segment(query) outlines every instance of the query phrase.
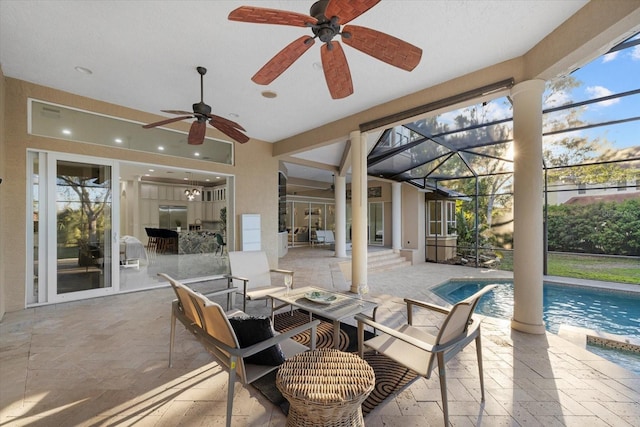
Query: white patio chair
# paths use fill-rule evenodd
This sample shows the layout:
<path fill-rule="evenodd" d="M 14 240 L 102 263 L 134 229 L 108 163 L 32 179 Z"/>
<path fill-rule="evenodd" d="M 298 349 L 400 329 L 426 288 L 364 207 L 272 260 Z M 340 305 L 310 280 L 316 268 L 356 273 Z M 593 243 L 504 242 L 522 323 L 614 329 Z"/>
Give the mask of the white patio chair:
<path fill-rule="evenodd" d="M 244 296 L 243 303 L 243 311 L 246 311 L 246 300 L 253 300 L 266 299 L 268 295 L 286 289 L 283 279 L 282 283 L 274 284 L 272 282 L 271 273 L 279 273 L 283 275 L 289 275 L 293 278 L 294 271 L 279 269 L 270 269 L 266 253 L 261 251 L 233 251 L 228 253 L 230 270 L 230 275 L 227 276 L 229 283 L 229 287 L 238 287 Z"/>

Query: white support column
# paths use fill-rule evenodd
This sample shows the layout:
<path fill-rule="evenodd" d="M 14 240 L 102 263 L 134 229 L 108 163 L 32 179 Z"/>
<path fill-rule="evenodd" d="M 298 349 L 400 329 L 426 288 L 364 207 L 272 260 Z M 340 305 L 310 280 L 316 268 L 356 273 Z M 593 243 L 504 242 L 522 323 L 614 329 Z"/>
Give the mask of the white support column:
<path fill-rule="evenodd" d="M 516 85 L 510 90 L 513 101 L 514 157 L 514 312 L 510 327 L 516 330 L 534 334 L 545 334 L 543 318 L 543 191 L 542 154 L 542 96 L 545 85 L 544 80 L 529 80 Z"/>
<path fill-rule="evenodd" d="M 363 134 L 359 131 L 354 131 L 350 133 L 350 137 L 352 152 L 352 182 L 351 186 L 352 194 L 352 276 L 351 291 L 357 293 L 358 285 L 367 285 L 367 174 L 366 151 L 366 134 Z"/>
<path fill-rule="evenodd" d="M 391 232 L 392 236 L 392 250 L 395 252 L 399 252 L 402 247 L 402 208 L 401 204 L 402 198 L 402 184 L 399 182 L 395 182 L 391 184 L 392 194 L 392 228 Z"/>
<path fill-rule="evenodd" d="M 346 248 L 346 177 L 337 175 L 335 178 L 335 187 L 334 191 L 335 203 L 335 256 L 338 257 L 343 258 L 347 257 Z"/>

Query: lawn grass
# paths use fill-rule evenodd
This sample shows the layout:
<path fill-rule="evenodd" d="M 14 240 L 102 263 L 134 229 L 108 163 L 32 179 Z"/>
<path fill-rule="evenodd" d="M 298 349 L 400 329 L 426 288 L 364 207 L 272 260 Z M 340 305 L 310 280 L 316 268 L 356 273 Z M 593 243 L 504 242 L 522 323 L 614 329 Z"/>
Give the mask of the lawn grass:
<path fill-rule="evenodd" d="M 566 277 L 634 284 L 640 285 L 640 259 L 636 258 L 626 258 L 602 256 L 557 253 L 553 252 L 548 254 L 548 275 Z M 513 253 L 510 251 L 503 251 L 499 254 L 503 256 L 499 268 L 501 270 L 513 271 Z"/>

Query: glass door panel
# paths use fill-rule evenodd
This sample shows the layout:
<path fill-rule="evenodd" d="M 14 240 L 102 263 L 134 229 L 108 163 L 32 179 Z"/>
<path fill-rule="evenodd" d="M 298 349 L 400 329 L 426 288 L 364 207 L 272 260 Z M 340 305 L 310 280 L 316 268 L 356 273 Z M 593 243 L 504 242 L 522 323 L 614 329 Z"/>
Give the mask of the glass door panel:
<path fill-rule="evenodd" d="M 294 238 L 294 232 L 295 228 L 293 211 L 293 202 L 286 202 L 286 227 L 288 234 L 288 243 L 289 247 L 293 246 Z"/>
<path fill-rule="evenodd" d="M 294 202 L 294 223 L 295 227 L 294 230 L 293 245 L 296 246 L 309 244 L 309 226 L 310 222 L 308 213 L 309 211 L 309 202 Z"/>
<path fill-rule="evenodd" d="M 312 203 L 309 208 L 308 215 L 310 223 L 310 241 L 314 242 L 317 241 L 317 237 L 316 230 L 326 230 L 326 221 L 325 217 L 326 211 L 324 204 L 318 204 Z"/>
<path fill-rule="evenodd" d="M 369 228 L 368 226 L 369 234 L 369 244 L 374 245 L 384 245 L 384 230 L 383 207 L 383 202 L 374 202 L 369 204 Z"/>
<path fill-rule="evenodd" d="M 59 296 L 79 292 L 112 288 L 112 235 L 112 166 L 63 160 L 57 160 L 55 171 L 55 214 L 56 282 L 55 294 Z"/>
<path fill-rule="evenodd" d="M 335 232 L 335 205 L 331 204 L 327 204 L 326 207 L 326 230 L 330 230 Z"/>

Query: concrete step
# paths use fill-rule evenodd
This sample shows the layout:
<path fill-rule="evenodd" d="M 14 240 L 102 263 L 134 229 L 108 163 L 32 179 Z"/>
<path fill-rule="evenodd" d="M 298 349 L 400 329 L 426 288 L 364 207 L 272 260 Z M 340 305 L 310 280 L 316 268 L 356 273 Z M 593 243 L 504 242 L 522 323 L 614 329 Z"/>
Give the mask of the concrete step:
<path fill-rule="evenodd" d="M 410 266 L 411 262 L 407 260 L 398 253 L 394 253 L 392 249 L 382 249 L 384 250 L 369 251 L 367 257 L 367 271 L 370 273 L 380 272 Z M 347 284 L 351 282 L 351 261 L 346 261 L 338 264 Z"/>
<path fill-rule="evenodd" d="M 406 267 L 412 264 L 403 257 L 398 254 L 393 254 L 393 256 L 387 255 L 383 257 L 377 257 L 373 261 L 368 259 L 368 272 L 378 272 L 392 270 L 392 269 Z"/>

